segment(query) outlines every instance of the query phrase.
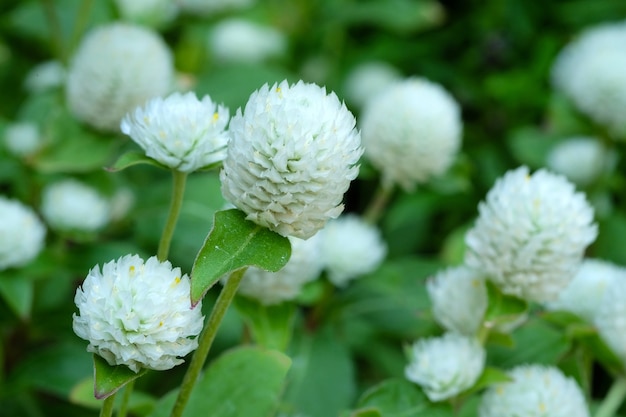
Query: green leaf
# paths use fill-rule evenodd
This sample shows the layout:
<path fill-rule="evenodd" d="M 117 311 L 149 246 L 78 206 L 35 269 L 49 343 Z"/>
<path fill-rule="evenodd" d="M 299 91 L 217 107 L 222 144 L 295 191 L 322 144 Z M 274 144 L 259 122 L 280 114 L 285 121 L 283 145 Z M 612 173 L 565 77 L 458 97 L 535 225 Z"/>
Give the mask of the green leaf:
<path fill-rule="evenodd" d="M 481 375 L 471 388 L 463 394 L 470 394 L 475 393 L 491 385 L 503 383 L 511 381 L 512 379 L 506 372 L 500 369 L 492 367 L 486 367 Z"/>
<path fill-rule="evenodd" d="M 557 142 L 554 136 L 549 134 L 534 127 L 527 127 L 514 131 L 512 135 L 508 138 L 507 143 L 512 153 L 519 163 L 527 165 L 533 169 L 542 167 L 546 165 L 546 159 L 549 152 Z"/>
<path fill-rule="evenodd" d="M 142 376 L 149 371 L 145 368 L 136 373 L 124 365 L 110 366 L 104 359 L 97 355 L 93 355 L 94 365 L 94 396 L 98 399 L 105 399 L 116 392 L 126 384 Z"/>
<path fill-rule="evenodd" d="M 169 170 L 170 168 L 147 156 L 143 152 L 135 151 L 128 151 L 121 155 L 112 166 L 106 168 L 107 171 L 112 172 L 118 172 L 135 165 L 146 164 Z"/>
<path fill-rule="evenodd" d="M 488 297 L 488 307 L 485 316 L 485 321 L 495 326 L 505 326 L 514 323 L 522 318 L 528 311 L 528 303 L 525 301 L 516 297 L 502 293 L 493 283 L 487 280 L 486 282 Z"/>
<path fill-rule="evenodd" d="M 192 269 L 191 277 L 191 300 L 194 305 L 200 301 L 209 288 L 223 276 L 231 272 L 247 266 L 254 266 L 272 272 L 280 270 L 287 262 L 291 254 L 290 242 L 287 238 L 245 219 L 245 214 L 239 210 L 231 209 L 215 213 L 213 226 L 197 256 Z"/>
<path fill-rule="evenodd" d="M 365 408 L 358 410 L 356 410 L 348 414 L 344 414 L 348 417 L 383 417 L 383 416 L 380 411 L 376 408 L 374 407 L 370 407 L 372 408 Z"/>
<path fill-rule="evenodd" d="M 69 395 L 69 401 L 74 404 L 80 405 L 87 408 L 94 409 L 100 409 L 102 406 L 102 400 L 98 400 L 94 396 L 93 388 L 94 384 L 93 377 L 89 377 L 84 379 L 74 386 Z M 156 402 L 152 396 L 138 390 L 134 389 L 131 394 L 128 405 L 128 410 L 132 413 L 136 413 L 139 415 L 145 415 L 152 411 Z M 124 396 L 118 395 L 115 399 L 115 408 L 119 407 Z"/>
<path fill-rule="evenodd" d="M 34 284 L 32 280 L 30 280 L 18 273 L 14 274 L 10 274 L 6 271 L 3 271 L 3 273 L 0 277 L 0 295 L 15 314 L 22 319 L 27 319 L 30 315 L 33 303 L 34 288 Z"/>
<path fill-rule="evenodd" d="M 244 346 L 226 352 L 216 359 L 209 367 L 194 388 L 182 417 L 208 416 L 215 417 L 256 417 L 267 416 L 276 408 L 291 361 L 289 357 L 277 351 L 264 349 L 259 347 Z M 166 396 L 158 403 L 150 417 L 164 417 L 169 416 L 178 392 L 174 391 Z"/>
<path fill-rule="evenodd" d="M 281 351 L 285 351 L 291 338 L 296 310 L 296 307 L 294 303 L 285 302 L 277 305 L 266 306 L 255 300 L 244 297 L 237 297 L 234 304 L 239 313 L 243 316 L 243 320 L 248 325 L 254 340 L 257 344 L 268 349 L 275 349 Z"/>

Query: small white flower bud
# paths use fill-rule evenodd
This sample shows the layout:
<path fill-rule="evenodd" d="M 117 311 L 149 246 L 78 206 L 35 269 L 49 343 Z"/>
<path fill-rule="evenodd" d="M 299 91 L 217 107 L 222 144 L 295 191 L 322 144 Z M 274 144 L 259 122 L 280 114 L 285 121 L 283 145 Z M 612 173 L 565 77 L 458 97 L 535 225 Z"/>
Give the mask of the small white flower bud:
<path fill-rule="evenodd" d="M 43 247 L 46 231 L 45 227 L 32 209 L 17 201 L 0 196 L 0 271 L 12 267 L 19 267 L 27 264 L 37 256 Z"/>

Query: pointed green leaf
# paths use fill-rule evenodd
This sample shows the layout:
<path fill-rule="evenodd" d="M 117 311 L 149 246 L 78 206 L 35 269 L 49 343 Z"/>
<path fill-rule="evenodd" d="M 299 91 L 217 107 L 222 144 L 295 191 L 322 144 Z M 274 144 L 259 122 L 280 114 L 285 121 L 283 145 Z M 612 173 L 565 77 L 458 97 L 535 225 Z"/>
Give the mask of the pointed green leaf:
<path fill-rule="evenodd" d="M 18 274 L 14 276 L 10 276 L 5 272 L 3 271 L 4 276 L 0 276 L 0 295 L 17 316 L 23 319 L 29 317 L 33 303 L 34 287 L 34 282 Z"/>
<path fill-rule="evenodd" d="M 213 226 L 197 256 L 192 269 L 191 277 L 191 300 L 194 305 L 201 300 L 208 289 L 224 275 L 247 266 L 253 266 L 274 272 L 280 270 L 287 262 L 291 254 L 290 242 L 287 238 L 245 219 L 245 214 L 237 209 L 215 212 Z"/>
<path fill-rule="evenodd" d="M 487 280 L 488 302 L 488 307 L 485 316 L 485 321 L 495 326 L 501 325 L 505 326 L 516 322 L 521 319 L 527 314 L 529 304 L 525 301 L 516 297 L 502 293 L 493 283 Z"/>
<path fill-rule="evenodd" d="M 122 365 L 114 366 L 109 365 L 104 359 L 97 355 L 94 355 L 94 396 L 98 399 L 105 399 L 116 392 L 126 384 L 144 375 L 149 370 L 145 369 L 141 369 L 137 374 L 126 366 Z"/>
<path fill-rule="evenodd" d="M 286 302 L 276 305 L 265 306 L 256 300 L 238 296 L 235 300 L 235 306 L 237 310 L 243 317 L 243 319 L 249 327 L 254 340 L 257 344 L 268 349 L 276 349 L 280 351 L 285 351 L 291 338 L 296 309 L 295 303 Z"/>
<path fill-rule="evenodd" d="M 481 375 L 471 388 L 464 392 L 464 394 L 470 394 L 475 393 L 491 385 L 507 382 L 511 381 L 512 379 L 506 372 L 498 368 L 492 367 L 486 367 Z"/>
<path fill-rule="evenodd" d="M 95 398 L 93 394 L 93 387 L 94 385 L 93 376 L 82 380 L 73 387 L 69 394 L 69 401 L 74 404 L 87 408 L 94 409 L 100 409 L 102 406 L 102 401 Z M 153 409 L 156 402 L 155 398 L 148 394 L 134 389 L 131 393 L 129 400 L 128 407 L 129 411 L 142 415 L 149 413 Z M 118 409 L 123 399 L 122 394 L 115 397 L 115 408 Z"/>
<path fill-rule="evenodd" d="M 135 165 L 146 164 L 169 170 L 170 168 L 147 156 L 143 152 L 135 151 L 128 151 L 120 156 L 112 166 L 106 168 L 107 171 L 112 172 L 117 172 L 125 169 Z"/>

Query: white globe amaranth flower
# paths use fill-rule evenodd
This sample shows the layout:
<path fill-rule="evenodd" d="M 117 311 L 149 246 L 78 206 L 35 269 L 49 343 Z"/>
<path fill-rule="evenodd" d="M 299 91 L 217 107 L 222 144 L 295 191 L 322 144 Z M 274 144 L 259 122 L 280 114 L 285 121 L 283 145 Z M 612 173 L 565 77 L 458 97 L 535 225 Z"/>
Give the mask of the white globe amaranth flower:
<path fill-rule="evenodd" d="M 282 269 L 276 272 L 269 272 L 251 266 L 245 273 L 238 290 L 239 294 L 256 299 L 264 305 L 271 305 L 295 299 L 300 293 L 302 288 L 305 284 L 319 278 L 323 265 L 321 261 L 321 251 L 319 233 L 308 240 L 290 237 L 292 251 L 290 259 Z"/>
<path fill-rule="evenodd" d="M 126 113 L 143 104 L 146 100 L 164 95 L 171 89 L 174 71 L 172 55 L 168 47 L 155 31 L 128 23 L 112 23 L 94 29 L 88 33 L 79 46 L 71 62 L 67 75 L 66 94 L 68 105 L 72 113 L 80 120 L 102 131 L 118 131 L 121 120 Z"/>
<path fill-rule="evenodd" d="M 41 147 L 43 140 L 41 133 L 37 125 L 31 122 L 18 122 L 7 125 L 4 134 L 4 144 L 8 151 L 15 156 L 22 157 L 30 155 L 34 153 Z"/>
<path fill-rule="evenodd" d="M 556 145 L 549 153 L 547 157 L 547 166 L 550 170 L 563 175 L 573 182 L 581 186 L 586 186 L 592 183 L 596 180 L 604 173 L 611 169 L 615 162 L 615 155 L 608 150 L 598 139 L 590 137 L 572 137 Z"/>
<path fill-rule="evenodd" d="M 554 86 L 571 100 L 581 112 L 587 115 L 596 122 L 608 128 L 611 133 L 626 140 L 626 119 L 623 112 L 626 107 L 626 59 L 626 21 L 607 23 L 592 27 L 584 31 L 561 51 L 554 62 L 552 70 L 552 81 Z"/>
<path fill-rule="evenodd" d="M 360 135 L 355 126 L 356 122 L 354 117 L 333 93 L 327 94 L 324 88 L 300 81 L 292 86 L 285 81 L 271 86 L 266 85 L 252 94 L 243 111 L 239 109 L 230 122 L 229 130 L 231 137 L 221 173 L 222 191 L 225 198 L 247 214 L 247 219 L 266 227 L 284 236 L 292 236 L 306 239 L 322 228 L 329 219 L 338 217 L 343 210 L 342 199 L 351 182 L 358 174 L 358 161 L 363 151 L 360 144 Z"/>
<path fill-rule="evenodd" d="M 122 19 L 129 22 L 140 24 L 156 28 L 173 20 L 179 12 L 178 5 L 170 0 L 115 0 L 115 3 Z"/>
<path fill-rule="evenodd" d="M 155 98 L 125 116 L 121 123 L 121 131 L 132 138 L 145 152 L 147 156 L 173 169 L 187 173 L 219 163 L 225 158 L 228 135 L 225 129 L 229 120 L 229 109 L 213 102 L 209 96 L 204 96 L 200 101 L 192 91 L 184 94 L 174 93 L 165 98 Z"/>
<path fill-rule="evenodd" d="M 237 62 L 261 62 L 267 59 L 284 55 L 287 48 L 287 41 L 285 35 L 277 29 L 242 19 L 233 18 L 218 22 L 211 31 L 208 41 L 210 50 L 215 60 L 220 63 Z"/>
<path fill-rule="evenodd" d="M 488 304 L 487 290 L 484 279 L 484 275 L 479 272 L 464 265 L 450 267 L 438 272 L 434 277 L 428 279 L 426 286 L 432 305 L 432 310 L 435 321 L 447 330 L 470 336 L 475 335 L 482 324 Z"/>
<path fill-rule="evenodd" d="M 26 76 L 24 83 L 25 89 L 31 93 L 38 93 L 60 87 L 65 83 L 66 77 L 66 70 L 62 63 L 54 59 L 40 63 L 31 69 Z"/>
<path fill-rule="evenodd" d="M 554 300 L 574 276 L 581 262 L 586 247 L 595 240 L 598 232 L 594 219 L 594 211 L 583 193 L 577 192 L 573 184 L 564 177 L 542 169 L 530 175 L 528 167 L 523 166 L 505 174 L 487 194 L 486 200 L 479 204 L 479 216 L 475 224 L 468 232 L 465 239 L 467 247 L 465 258 L 467 265 L 482 271 L 504 292 L 530 301 L 545 302 Z"/>
<path fill-rule="evenodd" d="M 476 339 L 467 337 L 456 333 L 447 333 L 442 336 L 422 339 L 414 343 L 410 349 L 410 361 L 405 370 L 405 376 L 408 380 L 420 385 L 431 401 L 441 401 L 451 398 L 473 386 L 482 373 L 484 368 L 486 355 L 484 349 Z"/>
<path fill-rule="evenodd" d="M 31 261 L 39 254 L 43 247 L 46 233 L 46 229 L 44 225 L 31 208 L 16 200 L 9 199 L 0 195 L 0 271 L 13 267 L 20 267 L 26 265 Z"/>
<path fill-rule="evenodd" d="M 335 285 L 339 287 L 346 286 L 351 280 L 375 270 L 385 258 L 387 251 L 387 247 L 377 227 L 366 222 L 358 216 L 353 214 L 347 214 L 330 221 L 326 225 L 319 233 L 322 237 L 322 259 L 328 274 L 328 279 Z"/>
<path fill-rule="evenodd" d="M 398 69 L 387 63 L 382 61 L 367 61 L 356 66 L 349 71 L 344 82 L 344 89 L 346 98 L 349 102 L 354 104 L 359 107 L 363 107 L 370 99 L 402 79 L 401 74 Z"/>
<path fill-rule="evenodd" d="M 621 275 L 619 278 L 611 280 L 604 293 L 594 316 L 594 322 L 600 336 L 611 350 L 619 357 L 626 368 L 626 303 L 624 303 L 626 295 L 626 280 Z"/>
<path fill-rule="evenodd" d="M 80 313 L 73 315 L 73 329 L 76 334 L 89 342 L 87 350 L 102 357 L 111 365 L 125 365 L 135 372 L 143 368 L 158 370 L 166 370 L 184 362 L 182 358 L 197 347 L 197 336 L 204 326 L 200 303 L 192 308 L 190 298 L 190 279 L 186 274 L 182 275 L 180 268 L 172 266 L 169 261 L 160 262 L 153 256 L 145 261 L 137 255 L 126 255 L 103 265 L 102 270 L 98 265 L 90 270 L 81 287 L 77 289 L 74 301 Z"/>
<path fill-rule="evenodd" d="M 478 417 L 546 417 L 590 417 L 589 411 L 582 391 L 573 378 L 567 377 L 556 367 L 539 365 L 521 365 L 507 372 L 513 381 L 492 385 L 485 393 L 482 398 L 478 413 Z"/>
<path fill-rule="evenodd" d="M 587 258 L 589 259 L 584 259 L 580 267 L 573 278 L 569 283 L 559 294 L 558 298 L 554 301 L 547 303 L 546 306 L 549 310 L 563 310 L 571 312 L 590 322 L 594 322 L 597 313 L 601 308 L 602 301 L 606 291 L 612 284 L 613 280 L 622 280 L 626 281 L 626 268 L 604 260 Z"/>
<path fill-rule="evenodd" d="M 110 202 L 94 188 L 74 179 L 66 179 L 48 185 L 43 191 L 41 209 L 43 216 L 52 229 L 64 231 L 94 232 L 102 228 L 109 222 L 111 213 Z"/>
<path fill-rule="evenodd" d="M 257 0 L 178 0 L 177 2 L 182 11 L 189 14 L 199 14 L 203 16 L 209 16 L 229 11 L 244 9 L 253 5 Z"/>
<path fill-rule="evenodd" d="M 383 182 L 387 186 L 398 184 L 407 190 L 412 190 L 417 184 L 426 182 L 434 176 L 443 174 L 452 164 L 461 146 L 462 124 L 459 106 L 452 96 L 441 86 L 422 78 L 411 78 L 395 83 L 370 99 L 364 109 L 360 119 L 365 155 L 381 173 Z"/>

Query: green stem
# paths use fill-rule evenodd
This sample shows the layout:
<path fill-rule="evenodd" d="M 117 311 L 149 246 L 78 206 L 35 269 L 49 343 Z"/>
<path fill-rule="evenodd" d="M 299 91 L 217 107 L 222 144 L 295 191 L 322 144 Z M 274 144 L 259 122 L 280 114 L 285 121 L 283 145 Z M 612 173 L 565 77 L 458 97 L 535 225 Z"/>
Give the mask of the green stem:
<path fill-rule="evenodd" d="M 487 325 L 484 322 L 479 329 L 478 333 L 476 336 L 478 340 L 481 344 L 484 347 L 489 336 L 491 330 L 491 326 Z"/>
<path fill-rule="evenodd" d="M 206 325 L 205 328 L 199 338 L 199 343 L 198 347 L 194 353 L 181 385 L 180 390 L 172 411 L 169 417 L 181 417 L 193 389 L 205 362 L 219 327 L 228 308 L 232 302 L 242 279 L 247 268 L 234 271 L 226 282 L 213 308 Z"/>
<path fill-rule="evenodd" d="M 102 407 L 100 413 L 100 417 L 111 417 L 113 413 L 115 394 L 112 394 L 103 401 Z"/>
<path fill-rule="evenodd" d="M 91 10 L 95 0 L 82 0 L 80 3 L 80 7 L 78 11 L 76 22 L 73 29 L 72 38 L 70 46 L 72 52 L 79 43 L 86 28 L 91 14 Z"/>
<path fill-rule="evenodd" d="M 157 254 L 157 258 L 162 262 L 166 260 L 168 256 L 171 242 L 182 205 L 186 182 L 187 174 L 176 170 L 172 170 L 173 180 L 173 186 L 169 212 L 167 220 L 160 240 Z"/>
<path fill-rule="evenodd" d="M 68 59 L 64 46 L 63 35 L 53 0 L 40 0 L 45 13 L 50 31 L 52 48 L 57 58 L 63 65 L 67 65 Z"/>
<path fill-rule="evenodd" d="M 126 384 L 126 385 L 124 389 L 124 395 L 123 395 L 119 410 L 117 414 L 117 417 L 126 417 L 127 414 L 128 406 L 131 394 L 134 388 L 135 380 L 133 380 Z"/>
<path fill-rule="evenodd" d="M 393 186 L 386 186 L 381 184 L 377 189 L 369 205 L 365 211 L 363 218 L 365 221 L 371 224 L 376 224 L 381 218 L 394 190 Z"/>
<path fill-rule="evenodd" d="M 620 375 L 613 383 L 608 393 L 597 410 L 594 417 L 613 417 L 626 396 L 626 378 Z"/>

